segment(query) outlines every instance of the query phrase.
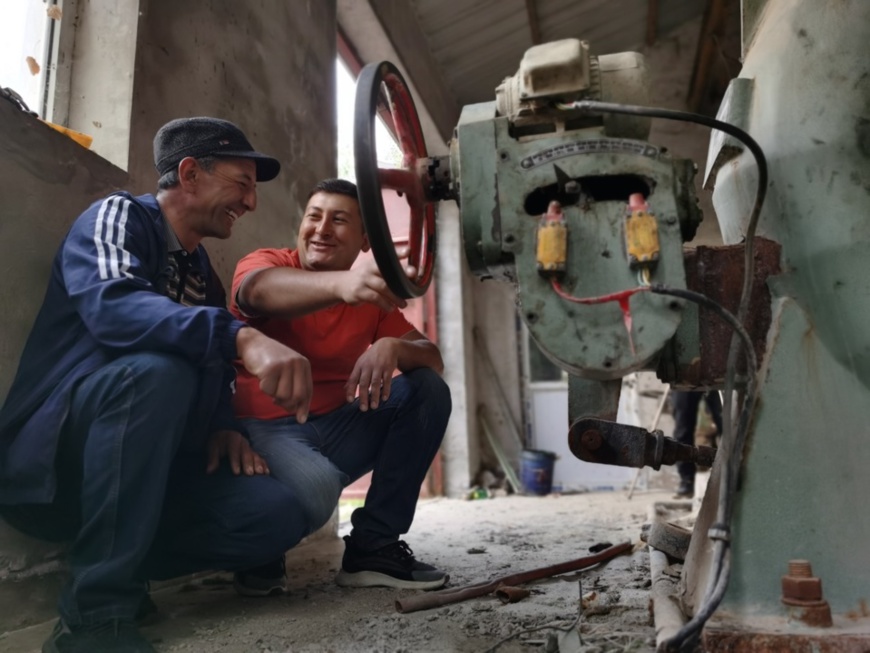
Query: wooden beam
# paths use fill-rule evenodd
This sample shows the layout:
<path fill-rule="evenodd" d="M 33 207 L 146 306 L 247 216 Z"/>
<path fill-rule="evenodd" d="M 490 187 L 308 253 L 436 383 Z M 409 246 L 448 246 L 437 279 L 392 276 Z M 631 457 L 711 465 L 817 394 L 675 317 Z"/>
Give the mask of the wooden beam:
<path fill-rule="evenodd" d="M 653 46 L 657 37 L 657 30 L 659 14 L 659 4 L 658 0 L 649 0 L 648 7 L 646 41 L 647 46 Z"/>
<path fill-rule="evenodd" d="M 728 0 L 708 0 L 701 27 L 694 65 L 687 101 L 689 111 L 699 111 L 709 87 L 711 70 L 715 59 L 717 43 L 721 38 L 723 33 L 727 11 Z"/>
<path fill-rule="evenodd" d="M 536 0 L 525 0 L 526 7 L 532 43 L 532 45 L 539 45 L 542 41 L 540 27 L 537 13 Z"/>
<path fill-rule="evenodd" d="M 459 120 L 459 106 L 436 61 L 426 44 L 427 40 L 421 29 L 411 3 L 391 0 L 339 0 L 339 18 L 360 10 L 361 5 L 368 5 L 386 35 L 388 43 L 394 50 L 405 71 L 405 80 L 415 88 L 411 91 L 417 94 L 414 99 L 418 106 L 425 106 L 437 129 L 439 142 L 447 143 L 453 135 L 453 129 Z M 354 44 L 360 54 L 378 48 L 377 44 L 366 43 L 354 38 Z M 353 38 L 354 30 L 342 20 L 341 26 L 347 36 Z M 352 7 L 346 11 L 342 11 L 343 6 Z"/>

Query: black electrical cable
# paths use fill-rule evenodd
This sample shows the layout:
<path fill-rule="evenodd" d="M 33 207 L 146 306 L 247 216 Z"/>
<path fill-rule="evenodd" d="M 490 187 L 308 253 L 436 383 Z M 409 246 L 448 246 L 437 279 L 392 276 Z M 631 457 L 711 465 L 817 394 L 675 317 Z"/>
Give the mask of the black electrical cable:
<path fill-rule="evenodd" d="M 757 368 L 757 359 L 750 335 L 736 317 L 719 303 L 705 295 L 691 290 L 675 288 L 658 283 L 654 283 L 649 286 L 650 293 L 676 297 L 688 300 L 698 304 L 714 312 L 733 329 L 736 334 L 743 342 L 746 348 L 746 355 L 749 374 L 749 383 L 753 382 L 753 373 Z"/>
<path fill-rule="evenodd" d="M 662 643 L 664 651 L 680 651 L 685 643 L 691 642 L 721 602 L 728 584 L 730 565 L 729 558 L 731 501 L 736 485 L 739 466 L 730 464 L 742 452 L 756 400 L 757 359 L 750 335 L 735 316 L 721 305 L 703 294 L 688 290 L 672 288 L 659 284 L 652 284 L 648 290 L 653 293 L 672 296 L 690 300 L 713 311 L 728 324 L 743 343 L 746 357 L 747 371 L 746 393 L 734 438 L 720 447 L 718 455 L 722 457 L 721 466 L 723 470 L 716 522 L 711 526 L 708 536 L 714 540 L 714 564 L 711 585 L 695 615 L 670 639 Z"/>
<path fill-rule="evenodd" d="M 742 328 L 748 309 L 754 277 L 754 239 L 768 184 L 768 171 L 765 156 L 759 145 L 749 134 L 735 126 L 700 114 L 666 109 L 584 100 L 561 106 L 586 112 L 634 115 L 696 123 L 727 133 L 744 143 L 755 159 L 758 170 L 758 182 L 755 199 L 746 229 L 744 248 L 744 276 L 736 320 L 738 326 L 732 339 L 726 366 L 725 397 L 723 412 L 723 435 L 732 433 L 731 406 L 737 357 L 745 332 Z M 736 486 L 739 464 L 734 466 L 728 454 L 722 462 L 723 473 L 717 511 L 717 523 L 710 533 L 715 539 L 713 580 L 701 606 L 693 618 L 670 639 L 662 643 L 665 650 L 676 651 L 696 636 L 723 597 L 727 586 L 729 565 L 727 559 L 732 497 Z M 751 365 L 748 371 L 748 385 L 735 436 L 730 438 L 734 455 L 739 457 L 742 452 L 750 418 L 756 401 L 755 384 L 757 367 Z M 751 339 L 746 345 L 747 351 L 752 350 Z"/>

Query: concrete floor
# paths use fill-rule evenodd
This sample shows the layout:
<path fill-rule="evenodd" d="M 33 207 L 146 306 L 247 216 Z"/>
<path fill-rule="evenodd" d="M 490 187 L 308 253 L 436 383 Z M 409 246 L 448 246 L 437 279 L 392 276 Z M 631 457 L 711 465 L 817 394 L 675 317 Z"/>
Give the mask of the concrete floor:
<path fill-rule="evenodd" d="M 519 603 L 504 605 L 491 596 L 405 615 L 395 611 L 394 600 L 416 592 L 387 589 L 342 589 L 332 582 L 341 560 L 343 543 L 338 537 L 306 543 L 289 553 L 287 559 L 290 593 L 283 597 L 250 600 L 234 594 L 228 574 L 218 574 L 152 592 L 160 611 L 157 622 L 142 629 L 160 651 L 274 652 L 408 652 L 483 653 L 514 632 L 546 625 L 550 627 L 521 635 L 498 647 L 499 652 L 544 650 L 548 634 L 566 637 L 558 628 L 569 628 L 578 616 L 578 593 L 584 593 L 585 612 L 580 624 L 585 644 L 600 644 L 600 651 L 653 651 L 655 633 L 649 617 L 649 560 L 639 536 L 651 503 L 670 499 L 670 490 L 643 490 L 628 500 L 624 491 L 541 497 L 508 497 L 470 501 L 439 499 L 421 501 L 412 531 L 406 538 L 419 558 L 450 570 L 452 588 L 587 556 L 589 547 L 601 541 L 638 543 L 632 551 L 594 569 L 531 583 L 531 595 Z M 46 623 L 0 637 L 0 651 L 37 652 L 52 625 Z"/>

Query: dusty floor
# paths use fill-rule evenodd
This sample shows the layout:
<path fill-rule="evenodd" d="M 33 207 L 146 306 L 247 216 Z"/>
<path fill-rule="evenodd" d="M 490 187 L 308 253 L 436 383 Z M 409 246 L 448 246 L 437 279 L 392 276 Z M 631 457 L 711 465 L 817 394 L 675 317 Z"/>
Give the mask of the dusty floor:
<path fill-rule="evenodd" d="M 412 532 L 406 537 L 418 558 L 451 570 L 451 588 L 587 556 L 589 547 L 600 542 L 637 542 L 633 553 L 625 554 L 597 568 L 533 583 L 531 596 L 518 603 L 503 605 L 492 595 L 430 610 L 401 615 L 395 610 L 395 599 L 415 592 L 386 589 L 341 589 L 333 583 L 344 546 L 339 538 L 306 543 L 288 554 L 289 595 L 277 598 L 245 600 L 234 593 L 229 575 L 215 575 L 186 585 L 164 588 L 152 594 L 161 611 L 159 622 L 142 629 L 160 651 L 215 651 L 224 653 L 335 652 L 407 652 L 484 653 L 510 635 L 529 628 L 547 625 L 551 627 L 518 636 L 496 648 L 500 652 L 545 650 L 548 635 L 567 637 L 557 627 L 570 628 L 578 616 L 578 591 L 596 593 L 580 622 L 585 650 L 610 651 L 654 651 L 654 633 L 649 614 L 649 561 L 639 536 L 651 503 L 671 498 L 668 490 L 639 491 L 628 501 L 625 491 L 542 497 L 508 497 L 470 501 L 437 499 L 421 502 Z M 37 652 L 52 624 L 48 623 L 0 638 L 0 651 Z"/>

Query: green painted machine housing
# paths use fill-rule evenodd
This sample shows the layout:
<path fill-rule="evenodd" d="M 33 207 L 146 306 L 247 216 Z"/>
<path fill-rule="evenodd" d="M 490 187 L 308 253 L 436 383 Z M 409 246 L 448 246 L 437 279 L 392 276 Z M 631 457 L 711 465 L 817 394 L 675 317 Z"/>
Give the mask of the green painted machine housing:
<path fill-rule="evenodd" d="M 643 292 L 630 298 L 633 350 L 617 302 L 584 306 L 558 297 L 549 278 L 538 273 L 536 265 L 536 237 L 538 225 L 548 203 L 566 179 L 576 181 L 585 189 L 598 184 L 611 184 L 604 201 L 594 201 L 584 194 L 561 204 L 568 228 L 567 270 L 560 280 L 563 288 L 574 297 L 594 297 L 638 286 L 638 273 L 629 267 L 623 240 L 629 190 L 642 187 L 659 229 L 660 259 L 653 269 L 652 281 L 685 289 L 682 249 L 683 240 L 691 238 L 701 218 L 692 182 L 696 168 L 691 161 L 671 158 L 666 151 L 644 141 L 608 136 L 602 126 L 531 136 L 515 136 L 509 118 L 497 115 L 495 102 L 465 106 L 451 148 L 451 174 L 457 188 L 466 255 L 473 273 L 517 283 L 520 315 L 543 352 L 570 374 L 597 381 L 617 379 L 633 371 L 654 368 L 657 355 L 675 333 L 684 312 L 684 301 Z"/>
<path fill-rule="evenodd" d="M 793 558 L 809 560 L 833 612 L 835 627 L 826 631 L 829 641 L 845 632 L 868 633 L 867 603 L 870 597 L 870 518 L 864 501 L 870 493 L 870 448 L 867 444 L 870 377 L 870 287 L 866 272 L 870 231 L 870 4 L 864 0 L 813 2 L 744 0 L 745 63 L 740 78 L 735 80 L 719 116 L 745 126 L 764 151 L 770 168 L 768 194 L 757 233 L 782 244 L 782 274 L 770 281 L 773 316 L 759 378 L 758 407 L 749 432 L 732 527 L 730 583 L 714 622 L 749 624 L 753 619 L 797 633 L 807 626 L 792 620 L 781 600 L 781 578 Z M 709 158 L 720 164 L 708 181 L 725 243 L 739 243 L 744 236 L 758 178 L 756 164 L 749 153 L 712 140 Z M 705 533 L 715 519 L 716 485 L 711 480 L 696 525 L 684 573 L 686 597 L 701 597 L 706 590 L 711 544 Z"/>

